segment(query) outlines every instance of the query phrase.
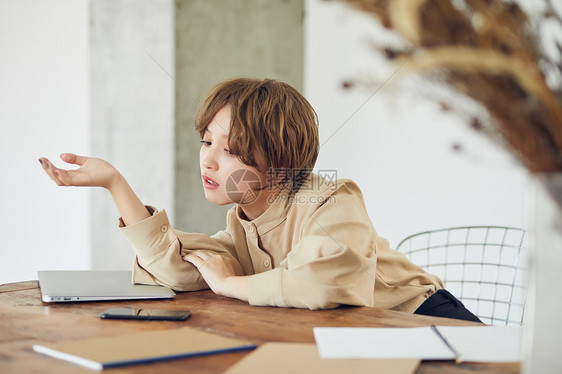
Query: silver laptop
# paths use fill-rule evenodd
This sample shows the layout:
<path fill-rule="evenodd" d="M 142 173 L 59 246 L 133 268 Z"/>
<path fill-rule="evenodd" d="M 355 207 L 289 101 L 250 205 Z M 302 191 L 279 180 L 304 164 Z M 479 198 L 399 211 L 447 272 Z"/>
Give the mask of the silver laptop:
<path fill-rule="evenodd" d="M 153 299 L 172 298 L 176 295 L 171 289 L 160 286 L 134 285 L 132 281 L 132 275 L 131 271 L 38 271 L 38 275 L 42 296 L 43 302 L 65 302 L 88 301 L 118 300 L 139 299 Z"/>

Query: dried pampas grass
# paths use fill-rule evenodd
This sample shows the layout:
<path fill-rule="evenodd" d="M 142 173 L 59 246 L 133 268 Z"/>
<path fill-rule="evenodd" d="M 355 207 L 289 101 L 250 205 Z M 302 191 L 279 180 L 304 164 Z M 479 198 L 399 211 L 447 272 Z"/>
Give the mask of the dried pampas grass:
<path fill-rule="evenodd" d="M 562 172 L 562 107 L 556 88 L 548 85 L 540 64 L 546 64 L 562 73 L 562 64 L 549 61 L 538 47 L 537 36 L 530 23 L 529 18 L 516 3 L 497 0 L 345 0 L 351 5 L 376 17 L 384 27 L 397 33 L 408 42 L 406 48 L 386 48 L 385 53 L 388 58 L 400 63 L 407 59 L 412 70 L 423 73 L 439 71 L 441 74 L 427 74 L 428 77 L 437 77 L 447 85 L 478 102 L 486 109 L 493 121 L 494 128 L 531 172 Z M 548 0 L 544 0 L 547 6 L 543 16 L 553 18 L 562 23 Z M 558 49 L 562 54 L 562 47 L 557 44 Z"/>

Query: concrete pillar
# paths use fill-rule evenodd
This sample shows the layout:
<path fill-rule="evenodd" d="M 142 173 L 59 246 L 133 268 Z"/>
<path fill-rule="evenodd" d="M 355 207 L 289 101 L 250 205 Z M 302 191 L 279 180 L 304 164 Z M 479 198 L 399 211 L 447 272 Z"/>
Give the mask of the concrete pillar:
<path fill-rule="evenodd" d="M 303 0 L 267 1 L 261 0 L 228 1 L 178 0 L 176 4 L 176 78 L 180 84 L 176 85 L 176 139 L 175 220 L 177 228 L 187 231 L 211 234 L 225 227 L 225 213 L 229 207 L 217 207 L 205 199 L 200 177 L 199 160 L 200 136 L 194 129 L 194 120 L 197 109 L 208 91 L 216 84 L 225 79 L 239 76 L 280 79 L 302 91 L 303 79 L 304 7 Z"/>

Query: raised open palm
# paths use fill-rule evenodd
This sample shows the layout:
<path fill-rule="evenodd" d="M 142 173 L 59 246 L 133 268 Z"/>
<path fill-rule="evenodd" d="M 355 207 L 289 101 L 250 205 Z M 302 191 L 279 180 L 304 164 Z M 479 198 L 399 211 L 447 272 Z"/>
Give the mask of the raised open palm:
<path fill-rule="evenodd" d="M 79 168 L 74 170 L 68 170 L 57 168 L 46 158 L 39 159 L 44 170 L 55 183 L 60 186 L 96 186 L 110 189 L 112 185 L 119 177 L 119 172 L 109 163 L 101 159 L 75 155 L 70 153 L 65 153 L 60 156 L 63 161 L 70 164 L 79 165 Z"/>

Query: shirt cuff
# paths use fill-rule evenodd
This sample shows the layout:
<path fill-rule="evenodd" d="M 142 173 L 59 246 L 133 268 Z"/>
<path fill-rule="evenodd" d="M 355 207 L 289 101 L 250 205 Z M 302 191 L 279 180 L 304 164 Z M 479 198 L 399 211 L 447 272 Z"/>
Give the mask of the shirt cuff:
<path fill-rule="evenodd" d="M 268 271 L 250 276 L 248 282 L 249 304 L 256 306 L 278 306 L 283 307 L 287 305 L 284 295 L 282 281 L 284 268 L 278 268 Z"/>
<path fill-rule="evenodd" d="M 121 227 L 120 229 L 135 251 L 139 256 L 149 261 L 154 256 L 166 250 L 169 246 L 176 238 L 174 231 L 171 227 L 165 209 L 160 212 L 153 210 L 154 215 L 129 226 Z"/>

